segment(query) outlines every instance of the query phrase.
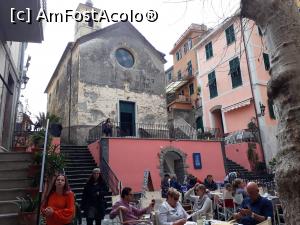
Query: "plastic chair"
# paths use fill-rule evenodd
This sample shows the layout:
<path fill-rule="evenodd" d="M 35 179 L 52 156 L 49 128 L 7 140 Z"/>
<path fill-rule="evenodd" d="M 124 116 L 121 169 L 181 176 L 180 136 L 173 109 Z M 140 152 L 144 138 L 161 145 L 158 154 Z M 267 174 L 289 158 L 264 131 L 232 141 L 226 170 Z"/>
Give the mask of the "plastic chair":
<path fill-rule="evenodd" d="M 217 215 L 218 219 L 221 219 L 221 217 L 225 219 L 225 221 L 232 216 L 232 215 L 235 211 L 235 207 L 234 200 L 233 198 L 229 199 L 222 199 L 220 204 L 217 205 Z"/>

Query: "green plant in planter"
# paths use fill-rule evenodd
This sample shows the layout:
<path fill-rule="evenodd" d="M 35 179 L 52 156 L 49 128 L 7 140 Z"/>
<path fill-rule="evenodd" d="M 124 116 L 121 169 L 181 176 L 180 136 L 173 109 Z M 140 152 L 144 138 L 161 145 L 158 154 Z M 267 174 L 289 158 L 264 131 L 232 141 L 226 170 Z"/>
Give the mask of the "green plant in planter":
<path fill-rule="evenodd" d="M 38 198 L 32 199 L 33 198 L 29 195 L 24 196 L 26 197 L 17 197 L 17 204 L 19 208 L 21 213 L 24 212 L 35 212 L 38 206 Z"/>
<path fill-rule="evenodd" d="M 17 204 L 20 210 L 19 215 L 19 224 L 22 225 L 35 225 L 37 221 L 37 213 L 38 203 L 38 199 L 37 197 L 33 199 L 28 195 L 24 196 L 26 197 L 17 197 L 18 200 L 16 204 Z"/>
<path fill-rule="evenodd" d="M 46 158 L 46 175 L 47 177 L 51 177 L 55 175 L 58 172 L 64 171 L 63 170 L 65 166 L 65 158 L 63 154 L 61 154 L 55 153 L 55 150 L 56 146 L 51 145 L 47 153 Z"/>
<path fill-rule="evenodd" d="M 30 137 L 31 142 L 35 145 L 38 146 L 43 145 L 45 137 L 45 131 L 43 130 L 39 130 L 41 131 L 34 132 Z"/>

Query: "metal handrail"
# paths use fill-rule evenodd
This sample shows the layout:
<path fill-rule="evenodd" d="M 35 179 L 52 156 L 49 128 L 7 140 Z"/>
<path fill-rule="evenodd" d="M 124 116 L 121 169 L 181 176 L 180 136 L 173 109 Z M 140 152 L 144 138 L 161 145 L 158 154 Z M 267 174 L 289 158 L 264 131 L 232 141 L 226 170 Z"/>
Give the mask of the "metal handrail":
<path fill-rule="evenodd" d="M 119 180 L 109 165 L 106 160 L 102 158 L 101 163 L 101 171 L 103 174 L 103 178 L 108 186 L 111 190 L 114 195 L 118 195 L 120 192 L 120 188 L 119 186 L 120 182 Z"/>
<path fill-rule="evenodd" d="M 40 213 L 41 201 L 43 189 L 44 179 L 45 166 L 46 154 L 46 150 L 48 137 L 49 119 L 47 119 L 47 121 L 45 133 L 45 137 L 43 150 L 42 161 L 42 165 L 40 177 L 40 184 L 39 188 L 38 203 L 37 220 L 37 225 L 39 225 L 40 221 Z"/>

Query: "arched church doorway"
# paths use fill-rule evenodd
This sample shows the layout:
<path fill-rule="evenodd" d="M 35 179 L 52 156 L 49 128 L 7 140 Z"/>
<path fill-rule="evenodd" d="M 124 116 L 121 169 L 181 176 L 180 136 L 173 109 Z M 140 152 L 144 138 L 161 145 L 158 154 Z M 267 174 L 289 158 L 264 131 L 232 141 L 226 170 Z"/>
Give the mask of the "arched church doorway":
<path fill-rule="evenodd" d="M 179 183 L 183 183 L 186 173 L 186 168 L 188 167 L 186 164 L 186 154 L 177 149 L 172 148 L 168 148 L 163 150 L 162 149 L 160 156 L 160 162 L 161 176 L 162 178 L 165 174 L 169 174 L 171 176 L 176 176 Z"/>

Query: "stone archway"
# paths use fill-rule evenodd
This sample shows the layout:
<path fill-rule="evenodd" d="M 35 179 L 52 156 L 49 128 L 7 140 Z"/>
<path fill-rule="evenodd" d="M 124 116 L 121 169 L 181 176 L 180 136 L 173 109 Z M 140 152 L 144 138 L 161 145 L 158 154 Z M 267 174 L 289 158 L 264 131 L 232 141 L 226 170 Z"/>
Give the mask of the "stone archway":
<path fill-rule="evenodd" d="M 161 150 L 159 154 L 159 162 L 160 162 L 159 166 L 160 172 L 160 176 L 163 178 L 166 173 L 170 174 L 171 175 L 176 175 L 177 179 L 179 183 L 183 183 L 185 175 L 187 175 L 187 170 L 188 166 L 186 163 L 186 158 L 187 154 L 176 148 L 170 146 Z"/>

